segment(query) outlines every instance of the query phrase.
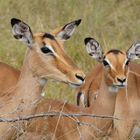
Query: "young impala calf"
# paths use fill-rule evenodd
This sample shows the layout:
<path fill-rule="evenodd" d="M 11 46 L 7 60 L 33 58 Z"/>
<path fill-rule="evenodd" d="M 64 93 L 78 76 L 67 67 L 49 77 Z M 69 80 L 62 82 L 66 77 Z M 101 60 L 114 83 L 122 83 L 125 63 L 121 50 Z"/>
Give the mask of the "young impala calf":
<path fill-rule="evenodd" d="M 95 39 L 91 38 L 86 38 L 85 41 L 87 52 L 94 58 L 102 64 L 102 70 L 100 74 L 101 76 L 101 83 L 99 87 L 98 93 L 98 97 L 95 101 L 93 105 L 88 108 L 82 108 L 62 102 L 56 101 L 50 101 L 52 100 L 47 101 L 45 100 L 39 103 L 36 109 L 36 113 L 44 113 L 44 111 L 50 111 L 70 113 L 85 113 L 99 115 L 105 115 L 109 116 L 113 115 L 114 111 L 115 103 L 117 94 L 125 94 L 127 77 L 128 69 L 128 64 L 129 58 L 133 52 L 136 57 L 135 52 L 131 51 L 135 48 L 139 48 L 138 44 L 133 45 L 129 50 L 127 56 L 124 52 L 117 50 L 111 50 L 104 54 L 99 44 Z M 49 139 L 69 140 L 73 140 L 71 139 L 77 140 L 81 139 L 86 140 L 92 140 L 98 138 L 100 138 L 106 134 L 109 128 L 112 123 L 112 119 L 103 119 L 86 117 L 68 118 L 60 116 L 58 117 L 54 117 L 44 118 L 32 120 L 26 132 L 19 138 L 28 140 L 32 138 L 37 139 L 44 139 L 51 140 Z M 76 122 L 77 120 L 86 124 L 88 123 L 91 126 L 77 125 Z M 97 78 L 95 82 L 99 80 Z"/>
<path fill-rule="evenodd" d="M 48 33 L 38 33 L 33 35 L 31 30 L 29 26 L 21 20 L 13 18 L 11 21 L 12 29 L 13 34 L 16 39 L 25 43 L 28 47 L 23 64 L 18 82 L 15 88 L 10 92 L 0 97 L 0 117 L 20 117 L 20 116 L 33 114 L 35 110 L 37 103 L 41 100 L 40 94 L 43 87 L 47 79 L 51 78 L 58 81 L 63 82 L 76 87 L 81 85 L 84 81 L 85 76 L 83 72 L 78 68 L 75 65 L 71 60 L 66 54 L 64 50 L 63 41 L 67 40 L 72 34 L 75 29 L 80 23 L 81 20 L 77 20 L 67 24 L 63 27 L 59 28 L 60 29 L 54 32 L 53 31 L 53 35 Z M 12 136 L 16 130 L 16 128 L 22 124 L 12 123 L 4 123 L 0 122 L 0 138 L 5 140 L 12 139 Z"/>

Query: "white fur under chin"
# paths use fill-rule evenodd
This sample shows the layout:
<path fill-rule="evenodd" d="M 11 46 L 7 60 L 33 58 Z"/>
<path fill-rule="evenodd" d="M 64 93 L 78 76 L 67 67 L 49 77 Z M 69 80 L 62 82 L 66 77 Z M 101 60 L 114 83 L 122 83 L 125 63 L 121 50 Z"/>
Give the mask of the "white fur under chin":
<path fill-rule="evenodd" d="M 114 86 L 110 86 L 109 88 L 109 92 L 116 93 L 118 92 L 118 87 Z"/>
<path fill-rule="evenodd" d="M 78 85 L 70 83 L 69 84 L 70 87 L 75 89 L 76 88 L 80 87 L 82 85 L 78 84 L 80 85 L 76 84 Z"/>

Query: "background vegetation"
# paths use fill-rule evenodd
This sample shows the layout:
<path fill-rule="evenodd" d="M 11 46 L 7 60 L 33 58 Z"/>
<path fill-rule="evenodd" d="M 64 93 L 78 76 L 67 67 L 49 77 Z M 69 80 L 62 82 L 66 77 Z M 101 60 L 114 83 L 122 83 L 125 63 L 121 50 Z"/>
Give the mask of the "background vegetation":
<path fill-rule="evenodd" d="M 66 42 L 67 50 L 68 53 L 81 69 L 88 73 L 90 69 L 94 66 L 95 62 L 88 55 L 85 50 L 83 41 L 85 37 L 93 37 L 99 41 L 104 50 L 107 50 L 111 48 L 115 48 L 123 50 L 127 50 L 133 42 L 140 40 L 140 0 L 0 0 L 0 60 L 13 66 L 20 69 L 23 60 L 26 47 L 21 43 L 15 40 L 12 36 L 11 32 L 10 19 L 13 17 L 20 18 L 31 26 L 34 33 L 37 32 L 44 31 L 49 32 L 53 29 L 60 26 L 65 24 L 73 20 L 81 18 L 82 19 L 82 23 L 77 29 L 73 36 L 70 40 Z M 63 84 L 51 82 L 47 85 L 46 96 L 49 98 L 58 98 L 60 99 L 74 101 L 74 90 Z"/>

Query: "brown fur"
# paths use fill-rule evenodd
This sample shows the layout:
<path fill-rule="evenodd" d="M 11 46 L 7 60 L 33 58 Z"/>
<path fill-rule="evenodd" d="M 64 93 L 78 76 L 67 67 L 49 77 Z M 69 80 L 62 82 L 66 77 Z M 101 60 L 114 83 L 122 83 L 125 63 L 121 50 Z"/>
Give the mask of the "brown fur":
<path fill-rule="evenodd" d="M 24 115 L 29 115 L 33 113 L 34 113 L 37 104 L 41 98 L 40 94 L 42 89 L 44 85 L 41 84 L 39 80 L 52 78 L 52 79 L 60 81 L 68 84 L 71 83 L 78 84 L 79 86 L 79 80 L 76 76 L 76 74 L 79 74 L 84 80 L 84 73 L 78 68 L 75 65 L 71 60 L 66 54 L 63 48 L 63 44 L 58 40 L 52 40 L 47 38 L 43 38 L 44 33 L 40 33 L 35 35 L 34 34 L 33 41 L 34 39 L 34 44 L 29 48 L 27 50 L 21 71 L 18 82 L 17 83 L 13 90 L 3 94 L 3 95 L 0 99 L 0 117 L 7 117 L 9 118 L 16 117 Z M 0 139 L 4 139 L 5 140 L 9 139 L 11 140 L 12 139 L 15 132 L 21 128 L 22 128 L 22 123 L 0 123 Z M 42 48 L 44 44 L 51 45 L 57 54 L 57 56 L 53 57 L 50 55 L 46 57 L 40 50 L 41 46 Z M 10 72 L 10 69 L 6 69 L 9 70 Z"/>
<path fill-rule="evenodd" d="M 88 99 L 85 102 L 85 104 L 91 105 L 90 104 L 94 103 L 94 102 L 96 99 L 98 95 L 99 85 L 100 87 L 101 81 L 101 74 L 99 73 L 102 73 L 103 69 L 101 64 L 98 64 L 98 65 L 94 67 L 90 73 L 86 76 L 85 82 L 81 87 L 77 89 L 76 94 L 83 93 L 85 97 L 85 99 Z M 114 70 L 111 69 L 109 73 L 108 77 L 110 77 L 108 80 L 108 85 L 111 81 L 112 84 L 112 80 L 110 78 L 113 78 L 115 83 L 116 82 L 117 82 L 116 78 L 118 77 L 122 78 L 126 76 L 126 73 L 127 69 L 123 70 L 122 68 L 122 64 L 120 63 L 124 62 L 124 60 L 126 57 L 123 58 L 122 56 L 126 55 L 123 52 L 119 51 L 117 51 L 118 53 L 111 52 L 113 51 L 111 50 L 106 53 L 105 52 L 106 59 L 107 57 L 115 68 L 117 72 L 118 70 L 117 74 Z M 117 76 L 117 77 L 114 76 L 118 75 Z M 83 104 L 82 102 L 81 106 Z"/>
<path fill-rule="evenodd" d="M 12 89 L 13 86 L 15 86 L 18 80 L 20 73 L 20 71 L 12 67 L 7 64 L 0 62 L 0 96 L 1 96 L 9 90 Z"/>
<path fill-rule="evenodd" d="M 60 118 L 58 117 L 51 117 L 42 119 L 32 120 L 27 130 L 20 138 L 23 139 L 30 139 L 35 133 L 37 137 L 38 136 L 46 137 L 47 140 L 51 139 L 60 140 L 72 140 L 70 139 L 80 140 L 80 133 L 83 140 L 91 140 L 95 139 L 100 138 L 107 134 L 110 127 L 112 123 L 112 120 L 108 119 L 91 118 L 87 117 L 67 118 L 61 116 Z M 116 68 L 116 73 L 111 78 L 112 74 L 110 77 L 110 70 L 107 69 L 102 66 L 97 66 L 98 71 L 101 67 L 101 72 L 100 75 L 102 76 L 97 78 L 101 79 L 100 85 L 98 91 L 98 96 L 97 98 L 92 105 L 88 108 L 83 108 L 68 104 L 63 103 L 65 102 L 51 101 L 42 101 L 37 107 L 36 113 L 40 113 L 44 112 L 44 110 L 48 111 L 52 111 L 61 112 L 62 111 L 66 113 L 86 113 L 98 115 L 106 115 L 110 116 L 114 114 L 114 110 L 116 98 L 117 93 L 118 94 L 122 94 L 125 92 L 125 88 L 121 89 L 118 89 L 118 92 L 114 91 L 109 91 L 109 87 L 112 79 L 112 82 L 116 81 L 116 76 L 120 76 L 121 75 L 122 77 L 126 76 L 127 69 L 125 67 L 124 71 L 119 72 L 120 68 L 124 62 L 125 58 L 125 54 L 120 53 L 118 57 L 118 55 L 112 56 L 112 52 L 106 55 L 106 56 L 112 63 L 114 62 L 115 70 Z M 95 127 L 80 125 L 82 126 L 78 126 L 73 119 L 78 120 L 81 122 L 84 122 L 94 126 Z M 92 84 L 96 83 L 97 79 L 92 83 Z M 113 56 L 113 62 L 110 60 Z M 97 72 L 96 68 L 94 72 Z M 114 71 L 111 68 L 112 72 Z M 122 58 L 121 60 L 118 58 Z"/>
<path fill-rule="evenodd" d="M 114 120 L 114 125 L 113 130 L 109 139 L 114 140 L 126 140 L 131 136 L 135 136 L 132 133 L 134 126 L 138 126 L 139 127 L 140 116 L 140 112 L 139 108 L 140 104 L 140 91 L 139 87 L 140 83 L 140 65 L 136 63 L 132 62 L 130 62 L 129 67 L 130 72 L 128 78 L 128 86 L 127 93 L 119 94 L 117 96 L 114 116 L 119 117 L 117 118 L 122 118 L 122 121 L 120 121 Z M 87 77 L 85 84 L 79 89 L 78 88 L 78 92 L 82 92 L 86 97 L 90 105 L 95 104 L 96 99 L 93 97 L 95 97 L 95 93 L 99 93 L 96 91 L 99 89 L 98 87 L 101 81 L 102 80 L 98 79 L 97 86 L 95 86 L 94 82 L 96 79 L 96 77 L 100 76 L 100 73 L 98 73 L 99 69 L 95 75 L 97 76 L 95 77 L 92 73 L 95 71 L 93 70 Z M 140 136 L 136 136 L 136 137 L 140 137 Z M 98 94 L 97 97 L 98 99 Z"/>
<path fill-rule="evenodd" d="M 103 65 L 99 64 L 95 66 L 90 73 L 86 76 L 85 81 L 85 82 L 81 87 L 76 90 L 76 93 L 79 94 L 84 94 L 85 97 L 84 106 L 86 106 L 86 107 L 91 105 L 92 104 L 95 99 L 96 101 L 97 92 L 100 86 L 101 80 L 102 66 Z M 82 105 L 83 104 L 80 100 L 79 98 L 77 102 L 78 105 Z"/>
<path fill-rule="evenodd" d="M 133 136 L 135 135 L 130 133 L 133 131 L 134 126 L 138 126 L 140 130 L 140 108 L 139 110 L 140 102 L 140 75 L 139 69 L 140 71 L 140 65 L 135 63 L 131 63 L 130 66 L 130 71 L 129 75 L 128 82 L 127 94 L 120 94 L 118 95 L 116 100 L 115 111 L 114 115 L 117 117 L 119 117 L 123 120 L 119 121 L 114 121 L 114 126 L 113 130 L 109 139 L 112 140 L 125 140 L 129 139 L 130 135 L 131 136 L 135 137 Z M 138 136 L 140 139 L 140 135 Z M 140 133 L 140 131 L 138 132 Z"/>

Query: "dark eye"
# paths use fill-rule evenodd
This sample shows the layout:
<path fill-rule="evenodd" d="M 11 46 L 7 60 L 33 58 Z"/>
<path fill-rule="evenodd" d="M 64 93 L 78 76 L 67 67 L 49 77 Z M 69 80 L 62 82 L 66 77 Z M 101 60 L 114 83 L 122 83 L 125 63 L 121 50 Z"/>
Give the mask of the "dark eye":
<path fill-rule="evenodd" d="M 109 66 L 109 63 L 105 60 L 103 60 L 103 65 L 105 66 Z"/>
<path fill-rule="evenodd" d="M 125 65 L 128 66 L 129 62 L 129 60 L 127 60 Z"/>
<path fill-rule="evenodd" d="M 41 51 L 46 54 L 48 53 L 52 53 L 52 52 L 49 48 L 45 47 L 43 47 L 42 46 Z"/>

